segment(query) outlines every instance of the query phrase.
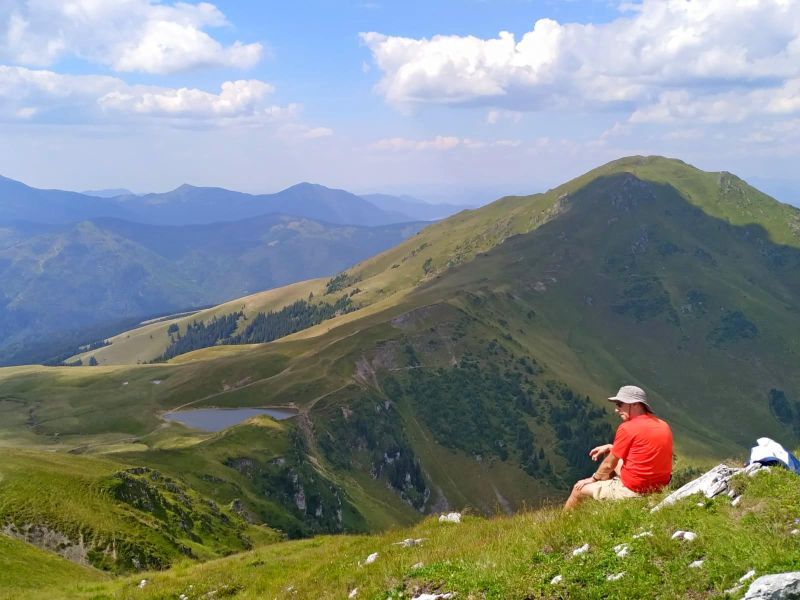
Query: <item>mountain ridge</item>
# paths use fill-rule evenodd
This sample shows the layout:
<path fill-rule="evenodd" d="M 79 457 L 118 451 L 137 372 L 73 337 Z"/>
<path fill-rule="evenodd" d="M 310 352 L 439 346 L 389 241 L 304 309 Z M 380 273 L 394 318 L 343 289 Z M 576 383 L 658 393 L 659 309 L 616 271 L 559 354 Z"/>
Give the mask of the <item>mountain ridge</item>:
<path fill-rule="evenodd" d="M 382 195 L 380 207 L 363 197 L 343 190 L 303 181 L 272 194 L 250 194 L 219 187 L 204 187 L 184 183 L 172 190 L 161 193 L 132 194 L 126 190 L 101 190 L 85 193 L 35 188 L 6 177 L 0 177 L 0 222 L 19 220 L 52 224 L 63 224 L 98 218 L 117 218 L 146 224 L 179 225 L 235 221 L 270 214 L 286 214 L 340 224 L 372 226 L 427 220 L 429 205 L 422 203 L 409 203 L 398 197 Z M 440 215 L 460 207 L 440 205 L 435 214 Z M 408 214 L 394 206 L 404 203 L 411 210 Z"/>

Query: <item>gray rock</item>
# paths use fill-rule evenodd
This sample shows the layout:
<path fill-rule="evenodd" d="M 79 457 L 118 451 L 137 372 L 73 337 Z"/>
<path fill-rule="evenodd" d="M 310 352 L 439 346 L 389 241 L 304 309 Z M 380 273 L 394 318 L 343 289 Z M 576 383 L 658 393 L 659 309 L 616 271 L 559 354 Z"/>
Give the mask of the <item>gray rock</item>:
<path fill-rule="evenodd" d="M 711 498 L 719 494 L 728 490 L 728 483 L 732 477 L 742 471 L 742 469 L 720 464 L 715 467 L 700 477 L 686 484 L 668 496 L 652 509 L 652 512 L 673 504 L 682 499 L 698 493 L 704 494 L 706 498 Z"/>
<path fill-rule="evenodd" d="M 762 468 L 762 464 L 758 462 L 753 462 L 748 465 L 744 470 L 744 474 L 750 475 L 756 471 Z"/>
<path fill-rule="evenodd" d="M 800 600 L 800 571 L 762 576 L 752 582 L 745 595 L 743 600 Z"/>

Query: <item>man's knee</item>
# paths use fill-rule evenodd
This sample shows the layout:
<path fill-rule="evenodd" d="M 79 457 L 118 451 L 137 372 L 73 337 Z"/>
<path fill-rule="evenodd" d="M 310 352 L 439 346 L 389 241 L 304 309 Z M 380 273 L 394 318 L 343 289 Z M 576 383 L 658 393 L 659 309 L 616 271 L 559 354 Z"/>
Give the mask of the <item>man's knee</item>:
<path fill-rule="evenodd" d="M 588 498 L 594 497 L 594 490 L 597 486 L 596 482 L 594 483 L 588 483 L 581 486 L 579 481 L 572 487 L 572 494 L 578 496 Z"/>

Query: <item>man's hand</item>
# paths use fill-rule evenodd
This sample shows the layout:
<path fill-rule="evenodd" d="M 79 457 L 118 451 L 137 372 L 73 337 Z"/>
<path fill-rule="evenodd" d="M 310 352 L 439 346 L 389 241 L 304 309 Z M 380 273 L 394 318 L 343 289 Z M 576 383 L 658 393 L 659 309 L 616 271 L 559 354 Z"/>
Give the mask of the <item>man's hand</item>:
<path fill-rule="evenodd" d="M 582 479 L 576 482 L 573 488 L 575 491 L 579 491 L 586 485 L 591 483 L 595 483 L 596 481 L 594 478 L 590 477 L 588 478 Z"/>
<path fill-rule="evenodd" d="M 589 456 L 593 461 L 597 461 L 603 456 L 611 451 L 613 446 L 612 444 L 606 444 L 594 448 L 589 452 Z"/>

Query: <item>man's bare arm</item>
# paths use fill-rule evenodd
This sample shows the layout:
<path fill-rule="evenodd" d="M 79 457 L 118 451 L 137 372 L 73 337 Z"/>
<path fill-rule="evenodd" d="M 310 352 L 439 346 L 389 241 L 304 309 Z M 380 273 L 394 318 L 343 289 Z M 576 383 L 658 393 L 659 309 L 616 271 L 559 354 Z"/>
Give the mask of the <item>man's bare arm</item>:
<path fill-rule="evenodd" d="M 589 455 L 592 460 L 596 461 L 604 455 L 611 451 L 613 444 L 605 444 L 596 447 L 589 451 Z"/>
<path fill-rule="evenodd" d="M 609 480 L 613 475 L 619 459 L 610 451 L 608 454 L 592 477 L 596 480 Z"/>

